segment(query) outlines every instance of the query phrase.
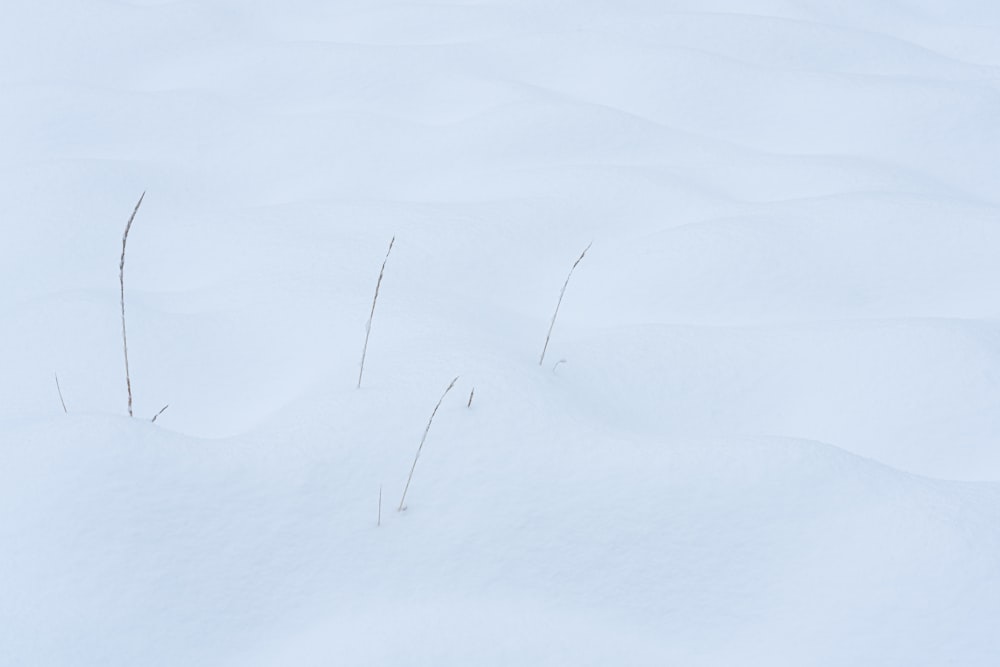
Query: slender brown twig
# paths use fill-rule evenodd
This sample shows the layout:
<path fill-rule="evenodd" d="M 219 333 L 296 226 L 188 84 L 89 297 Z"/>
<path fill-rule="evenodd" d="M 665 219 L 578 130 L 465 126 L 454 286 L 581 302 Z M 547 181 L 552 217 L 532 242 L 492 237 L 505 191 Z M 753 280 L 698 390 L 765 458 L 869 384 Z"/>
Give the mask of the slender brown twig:
<path fill-rule="evenodd" d="M 393 246 L 395 237 L 393 236 L 381 267 L 376 286 L 369 319 L 366 325 L 366 334 L 360 366 L 358 381 L 358 388 L 361 388 L 364 367 L 373 318 L 379 293 L 381 283 L 383 279 L 385 267 Z"/>
<path fill-rule="evenodd" d="M 140 197 L 127 223 L 122 240 L 122 250 L 120 262 L 121 315 L 126 381 L 128 396 L 128 413 L 131 418 L 133 414 L 132 404 L 133 402 L 129 367 L 125 315 L 124 284 L 124 272 L 126 245 L 129 232 L 137 212 L 145 196 L 145 190 Z"/>
<path fill-rule="evenodd" d="M 550 325 L 539 361 L 540 367 L 543 363 L 544 359 L 557 316 L 566 290 L 571 277 L 575 269 L 584 257 L 586 253 L 592 245 L 592 241 L 583 251 L 579 257 L 574 263 L 569 272 L 562 288 L 560 294 Z"/>
<path fill-rule="evenodd" d="M 410 485 L 415 468 L 425 442 L 433 420 L 445 397 L 459 379 L 457 375 L 448 386 L 437 403 L 431 415 L 422 437 L 415 456 L 397 511 L 402 511 L 404 508 L 404 503 L 406 494 Z"/>
<path fill-rule="evenodd" d="M 473 400 L 474 394 L 474 386 L 470 392 L 470 395 L 468 400 L 467 407 L 471 408 L 471 404 Z"/>

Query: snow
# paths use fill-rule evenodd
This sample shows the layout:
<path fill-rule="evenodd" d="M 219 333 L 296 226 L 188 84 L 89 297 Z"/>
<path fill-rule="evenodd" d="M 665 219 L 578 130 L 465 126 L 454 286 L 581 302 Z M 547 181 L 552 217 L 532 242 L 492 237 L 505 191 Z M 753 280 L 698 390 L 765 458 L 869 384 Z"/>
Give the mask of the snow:
<path fill-rule="evenodd" d="M 994 665 L 1000 652 L 1000 448 L 1000 205 L 1000 9 L 988 2 L 756 0 L 245 1 L 40 1 L 9 6 L 0 27 L 0 225 L 0 665 L 333 665 Z M 122 229 L 141 192 L 147 193 L 130 235 L 124 280 L 136 419 L 127 418 L 117 275 Z M 378 268 L 394 235 L 369 342 L 363 388 L 355 385 Z M 403 513 L 395 511 L 428 417 L 454 375 L 418 461 Z M 543 366 L 537 358 L 569 267 L 593 243 L 569 283 Z"/>

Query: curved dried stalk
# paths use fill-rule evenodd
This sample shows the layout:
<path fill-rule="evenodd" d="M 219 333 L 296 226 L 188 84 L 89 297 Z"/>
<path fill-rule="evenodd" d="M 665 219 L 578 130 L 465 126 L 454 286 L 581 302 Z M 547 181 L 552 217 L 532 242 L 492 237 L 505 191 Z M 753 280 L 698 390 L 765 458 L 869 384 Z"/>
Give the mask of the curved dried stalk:
<path fill-rule="evenodd" d="M 57 390 L 64 413 L 68 413 L 68 412 L 63 396 L 58 378 L 57 372 L 54 374 Z"/>
<path fill-rule="evenodd" d="M 397 511 L 402 511 L 404 508 L 405 497 L 411 482 L 415 468 L 434 418 L 444 399 L 448 393 L 453 387 L 459 378 L 457 375 L 451 382 L 440 398 L 431 415 L 422 437 L 415 456 Z"/>
<path fill-rule="evenodd" d="M 571 277 L 575 269 L 584 257 L 586 253 L 592 245 L 592 241 L 583 251 L 579 257 L 574 263 L 569 272 L 562 288 L 560 294 L 550 325 L 539 361 L 540 367 L 543 363 L 544 359 L 557 316 L 566 290 Z"/>
<path fill-rule="evenodd" d="M 128 355 L 125 314 L 124 287 L 124 271 L 126 247 L 128 235 L 136 214 L 140 207 L 145 195 L 145 190 L 140 197 L 127 223 L 122 240 L 122 250 L 120 262 L 121 317 L 126 380 L 128 396 L 128 413 L 131 418 L 133 415 L 133 402 L 130 377 Z"/>
<path fill-rule="evenodd" d="M 364 367 L 373 318 L 379 293 L 380 287 L 383 277 L 386 264 L 394 243 L 395 237 L 393 236 L 381 267 L 376 286 L 369 319 L 366 325 L 366 333 L 361 360 L 357 387 L 361 388 Z"/>

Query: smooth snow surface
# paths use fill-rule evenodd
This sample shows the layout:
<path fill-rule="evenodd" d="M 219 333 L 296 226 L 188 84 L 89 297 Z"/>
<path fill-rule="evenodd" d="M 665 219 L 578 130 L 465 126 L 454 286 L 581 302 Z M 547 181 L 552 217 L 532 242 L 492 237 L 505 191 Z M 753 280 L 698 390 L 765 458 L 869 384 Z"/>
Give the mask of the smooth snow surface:
<path fill-rule="evenodd" d="M 470 0 L 445 3 L 318 0 L 38 0 L 5 6 L 0 43 L 0 666 L 641 665 L 993 666 L 1000 662 L 1000 4 L 983 0 L 697 0 Z M 148 192 L 130 233 L 124 274 L 135 419 L 127 415 L 117 281 L 122 230 L 141 192 Z M 363 388 L 354 386 L 378 269 L 394 234 L 371 334 Z M 402 512 L 395 509 L 433 406 L 452 377 L 461 377 L 436 413 Z M 543 366 L 537 363 L 561 284 L 583 248 L 594 242 L 568 287 Z M 52 374 L 57 372 L 69 414 L 63 414 Z"/>

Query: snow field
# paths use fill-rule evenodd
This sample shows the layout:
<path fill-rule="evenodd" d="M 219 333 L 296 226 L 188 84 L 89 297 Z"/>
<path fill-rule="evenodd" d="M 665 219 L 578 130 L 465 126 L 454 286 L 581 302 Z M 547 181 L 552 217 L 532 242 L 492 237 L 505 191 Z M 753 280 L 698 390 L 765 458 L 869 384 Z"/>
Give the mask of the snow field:
<path fill-rule="evenodd" d="M 612 665 L 991 665 L 996 663 L 1000 542 L 996 405 L 1000 404 L 1000 254 L 997 9 L 987 2 L 632 1 L 352 2 L 42 2 L 12 6 L 0 27 L 0 222 L 0 664 L 9 665 Z M 137 418 L 126 419 L 116 273 L 122 228 L 140 192 L 149 192 L 130 235 L 126 273 L 130 359 Z M 376 271 L 393 234 L 361 391 L 354 388 Z M 431 408 L 454 375 L 461 378 L 435 418 L 402 514 L 394 511 Z M 592 241 L 569 286 L 543 368 L 536 363 L 565 272 Z M 51 374 L 58 372 L 69 413 L 63 416 Z M 375 527 L 378 487 L 384 488 L 382 527 Z"/>

